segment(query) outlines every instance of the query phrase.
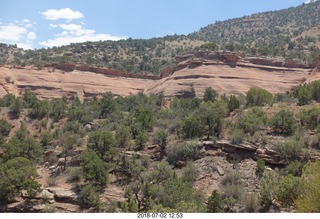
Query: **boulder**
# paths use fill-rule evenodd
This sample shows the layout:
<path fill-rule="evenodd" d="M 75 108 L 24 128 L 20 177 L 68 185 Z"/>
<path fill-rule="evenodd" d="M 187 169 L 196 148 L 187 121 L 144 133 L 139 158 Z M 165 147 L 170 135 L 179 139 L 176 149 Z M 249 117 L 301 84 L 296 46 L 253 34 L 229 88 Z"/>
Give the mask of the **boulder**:
<path fill-rule="evenodd" d="M 41 212 L 45 210 L 46 206 L 43 204 L 38 204 L 40 205 L 36 205 L 32 207 L 32 211 L 37 212 Z"/>
<path fill-rule="evenodd" d="M 36 198 L 46 199 L 50 201 L 50 200 L 54 200 L 54 194 L 50 192 L 46 189 L 43 189 L 42 192 L 37 195 Z"/>
<path fill-rule="evenodd" d="M 91 131 L 92 129 L 92 125 L 90 124 L 86 124 L 85 127 L 86 132 L 87 131 Z"/>
<path fill-rule="evenodd" d="M 286 165 L 287 163 L 287 162 L 281 159 L 280 155 L 276 152 L 272 150 L 268 149 L 257 149 L 253 156 L 253 159 L 258 160 L 263 160 L 266 164 L 279 165 Z"/>
<path fill-rule="evenodd" d="M 219 167 L 216 167 L 217 171 L 218 172 L 220 176 L 224 176 L 225 172 L 224 171 L 221 167 L 217 166 Z"/>
<path fill-rule="evenodd" d="M 76 193 L 69 189 L 63 188 L 53 187 L 49 187 L 51 188 L 47 188 L 48 191 L 54 194 L 54 198 L 56 202 L 60 202 L 74 204 L 78 204 L 78 197 Z"/>

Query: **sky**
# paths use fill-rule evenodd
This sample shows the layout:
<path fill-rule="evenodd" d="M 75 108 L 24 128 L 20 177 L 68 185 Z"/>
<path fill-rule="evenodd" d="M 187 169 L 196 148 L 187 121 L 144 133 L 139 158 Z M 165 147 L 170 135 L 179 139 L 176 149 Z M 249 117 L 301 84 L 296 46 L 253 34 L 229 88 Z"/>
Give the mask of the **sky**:
<path fill-rule="evenodd" d="M 29 49 L 47 48 L 49 47 L 67 45 L 71 43 L 90 41 L 111 40 L 117 40 L 129 38 L 138 39 L 146 39 L 176 34 L 188 34 L 198 30 L 203 27 L 216 21 L 221 21 L 261 12 L 278 10 L 297 6 L 310 1 L 304 0 L 204 0 L 107 0 L 1 0 L 0 17 L 0 43 L 15 44 L 20 48 Z"/>

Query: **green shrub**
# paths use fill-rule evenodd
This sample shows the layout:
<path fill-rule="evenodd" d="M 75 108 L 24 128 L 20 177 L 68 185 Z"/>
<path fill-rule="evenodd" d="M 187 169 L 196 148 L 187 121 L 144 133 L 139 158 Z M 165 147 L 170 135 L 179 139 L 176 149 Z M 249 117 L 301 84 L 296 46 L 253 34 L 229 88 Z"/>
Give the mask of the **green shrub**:
<path fill-rule="evenodd" d="M 246 94 L 246 105 L 249 106 L 263 106 L 267 104 L 270 105 L 272 105 L 273 101 L 273 95 L 269 92 L 263 89 L 259 88 L 250 88 L 250 89 Z"/>
<path fill-rule="evenodd" d="M 298 98 L 298 105 L 300 105 L 300 106 L 308 104 L 312 99 L 312 95 L 311 91 L 308 87 L 308 85 L 303 85 L 299 87 L 295 93 L 296 95 L 297 100 Z"/>
<path fill-rule="evenodd" d="M 4 119 L 0 119 L 0 145 L 4 142 L 6 137 L 8 136 L 12 128 L 12 126 L 9 122 Z"/>
<path fill-rule="evenodd" d="M 228 106 L 229 112 L 233 112 L 235 110 L 240 108 L 240 102 L 236 96 L 232 95 L 229 97 L 228 104 Z"/>
<path fill-rule="evenodd" d="M 167 141 L 168 136 L 167 131 L 163 129 L 161 129 L 157 131 L 153 137 L 153 143 L 158 145 L 160 149 L 160 159 L 162 159 L 165 154 L 166 147 L 168 142 L 167 143 L 168 139 Z"/>
<path fill-rule="evenodd" d="M 172 146 L 167 148 L 167 161 L 171 164 L 175 165 L 180 161 L 195 160 L 193 159 L 199 158 L 200 152 L 200 150 L 198 144 L 195 142 L 185 142 L 187 143 L 183 143 L 172 145 Z"/>
<path fill-rule="evenodd" d="M 203 98 L 203 101 L 207 102 L 209 101 L 214 102 L 218 96 L 218 93 L 213 89 L 211 88 L 213 87 L 207 87 L 205 90 Z"/>
<path fill-rule="evenodd" d="M 35 197 L 37 193 L 41 191 L 40 187 L 41 187 L 39 183 L 34 179 L 38 176 L 37 175 L 36 167 L 33 162 L 30 161 L 26 158 L 20 157 L 16 157 L 11 159 L 4 163 L 0 162 L 0 203 L 6 203 L 18 195 L 19 195 L 22 190 L 25 190 L 30 197 Z"/>
<path fill-rule="evenodd" d="M 279 111 L 271 118 L 270 123 L 271 127 L 277 132 L 281 133 L 292 134 L 294 131 L 296 127 L 296 121 L 293 112 L 292 112 L 288 110 L 282 109 Z"/>
<path fill-rule="evenodd" d="M 230 170 L 232 171 L 227 172 L 224 177 L 221 181 L 220 183 L 221 191 L 223 192 L 223 196 L 226 201 L 232 203 L 240 202 L 244 195 L 245 191 L 243 183 L 241 174 L 239 171 L 235 170 Z"/>
<path fill-rule="evenodd" d="M 238 144 L 243 143 L 245 135 L 245 134 L 242 130 L 238 129 L 234 129 L 236 130 L 233 130 L 231 135 L 230 140 L 232 144 Z"/>
<path fill-rule="evenodd" d="M 95 131 L 91 133 L 90 134 L 88 140 L 88 149 L 95 151 L 98 156 L 102 159 L 106 161 L 111 161 L 116 153 L 115 148 L 117 143 L 114 134 L 108 131 Z"/>
<path fill-rule="evenodd" d="M 241 184 L 227 183 L 229 184 L 223 185 L 221 189 L 223 193 L 223 197 L 230 198 L 236 200 L 237 202 L 241 201 L 241 200 L 245 194 L 245 189 L 243 185 Z"/>
<path fill-rule="evenodd" d="M 254 135 L 255 132 L 261 130 L 265 126 L 267 121 L 267 117 L 265 112 L 259 108 L 255 107 L 252 108 L 246 112 L 243 112 L 241 113 L 237 116 L 236 125 L 237 128 L 240 129 L 246 133 L 251 134 L 249 135 Z"/>
<path fill-rule="evenodd" d="M 262 176 L 265 170 L 265 162 L 262 160 L 257 160 L 257 162 L 256 175 L 260 177 Z"/>
<path fill-rule="evenodd" d="M 221 196 L 217 190 L 213 190 L 215 191 L 212 191 L 211 195 L 208 199 L 207 204 L 207 208 L 206 212 L 209 213 L 219 213 L 223 212 L 223 200 Z"/>
<path fill-rule="evenodd" d="M 104 185 L 107 183 L 108 179 L 108 171 L 107 164 L 101 159 L 99 157 L 95 152 L 83 152 L 81 155 L 81 167 L 83 172 L 84 180 L 89 181 L 97 184 Z"/>
<path fill-rule="evenodd" d="M 272 204 L 272 201 L 275 199 L 277 190 L 279 185 L 280 177 L 278 173 L 274 171 L 267 171 L 263 176 L 260 181 L 260 193 L 261 203 L 265 208 L 269 208 Z"/>
<path fill-rule="evenodd" d="M 317 128 L 320 124 L 320 108 L 313 107 L 309 109 L 303 109 L 300 114 L 300 120 L 302 125 L 307 128 L 311 130 L 313 130 Z"/>
<path fill-rule="evenodd" d="M 45 117 L 50 115 L 50 110 L 51 106 L 49 101 L 47 100 L 42 101 L 38 100 L 37 100 L 29 107 L 31 107 L 30 111 L 29 116 L 34 119 L 41 119 Z"/>
<path fill-rule="evenodd" d="M 10 115 L 15 118 L 19 118 L 20 114 L 22 111 L 24 107 L 24 102 L 22 98 L 21 97 L 17 97 L 14 102 L 10 105 L 9 110 Z"/>
<path fill-rule="evenodd" d="M 308 213 L 315 212 L 320 212 L 320 183 L 319 185 L 320 179 L 320 161 L 313 162 L 315 163 L 310 162 L 305 165 L 301 179 L 301 192 L 295 202 L 298 212 Z"/>
<path fill-rule="evenodd" d="M 47 184 L 47 186 L 51 187 L 56 186 L 57 182 L 57 179 L 54 177 L 49 177 L 46 182 Z"/>
<path fill-rule="evenodd" d="M 187 139 L 195 138 L 196 137 L 200 137 L 204 132 L 204 128 L 200 118 L 199 119 L 199 115 L 196 113 L 191 115 L 190 115 L 185 119 L 183 123 L 182 128 L 183 137 Z"/>
<path fill-rule="evenodd" d="M 171 177 L 163 183 L 163 185 L 160 190 L 161 192 L 158 193 L 159 203 L 166 207 L 170 208 L 175 209 L 178 204 L 182 201 L 186 202 L 190 202 L 197 203 L 199 200 L 202 201 L 203 197 L 199 196 L 200 192 L 195 190 L 189 183 L 185 181 L 181 178 L 173 177 Z"/>
<path fill-rule="evenodd" d="M 248 213 L 257 212 L 260 208 L 260 201 L 258 195 L 255 193 L 251 193 L 246 195 L 245 195 L 242 200 L 242 205 L 244 206 L 245 212 L 250 212 Z"/>
<path fill-rule="evenodd" d="M 122 148 L 128 146 L 129 142 L 131 139 L 131 135 L 130 128 L 127 126 L 122 125 L 118 125 L 116 128 L 115 133 L 116 131 L 115 138 L 117 141 L 118 146 Z"/>
<path fill-rule="evenodd" d="M 68 169 L 70 170 L 69 172 L 69 176 L 67 180 L 67 181 L 72 183 L 79 182 L 80 182 L 83 176 L 82 177 L 82 172 L 81 168 L 77 167 L 72 167 L 74 168 Z"/>
<path fill-rule="evenodd" d="M 221 185 L 224 186 L 228 185 L 229 184 L 242 184 L 242 180 L 241 173 L 239 171 L 233 170 L 231 170 L 227 172 L 224 177 L 221 181 Z"/>
<path fill-rule="evenodd" d="M 53 136 L 51 132 L 50 131 L 46 131 L 41 134 L 41 138 L 40 143 L 42 147 L 49 146 L 52 144 Z"/>
<path fill-rule="evenodd" d="M 288 161 L 301 160 L 302 160 L 308 157 L 308 152 L 306 148 L 303 140 L 298 140 L 298 141 L 294 139 L 291 139 L 285 142 L 276 144 L 273 148 L 273 149 L 279 153 L 281 158 Z"/>
<path fill-rule="evenodd" d="M 80 205 L 81 207 L 86 208 L 94 208 L 95 210 L 99 210 L 101 204 L 100 202 L 100 198 L 99 194 L 93 186 L 89 184 L 90 185 L 86 185 L 81 189 L 79 197 Z"/>
<path fill-rule="evenodd" d="M 20 136 L 24 138 L 19 138 L 15 136 L 8 141 L 8 142 L 5 146 L 5 152 L 3 156 L 4 161 L 5 160 L 9 160 L 13 158 L 20 157 L 24 157 L 33 162 L 38 163 L 42 160 L 43 150 L 43 148 L 37 143 L 33 137 L 27 136 Z"/>
<path fill-rule="evenodd" d="M 142 131 L 136 136 L 135 141 L 137 151 L 138 150 L 143 150 L 148 140 L 148 136 L 146 135 L 144 131 Z"/>
<path fill-rule="evenodd" d="M 0 99 L 0 107 L 8 107 L 14 103 L 16 99 L 16 97 L 12 94 L 7 94 L 1 98 Z"/>
<path fill-rule="evenodd" d="M 294 200 L 296 200 L 300 194 L 301 193 L 300 189 L 301 187 L 300 182 L 298 177 L 295 177 L 289 174 L 281 179 L 279 183 L 278 188 L 276 194 L 276 199 L 280 202 L 287 207 L 291 206 L 294 204 Z"/>
<path fill-rule="evenodd" d="M 303 169 L 304 165 L 305 164 L 299 161 L 294 161 L 292 162 L 291 162 L 286 166 L 285 171 L 288 176 L 290 174 L 297 177 L 300 177 L 302 174 Z"/>
<path fill-rule="evenodd" d="M 183 172 L 182 179 L 187 182 L 189 182 L 192 186 L 195 182 L 198 174 L 198 172 L 193 162 L 189 161 L 191 162 L 187 162 L 186 166 L 183 168 Z"/>

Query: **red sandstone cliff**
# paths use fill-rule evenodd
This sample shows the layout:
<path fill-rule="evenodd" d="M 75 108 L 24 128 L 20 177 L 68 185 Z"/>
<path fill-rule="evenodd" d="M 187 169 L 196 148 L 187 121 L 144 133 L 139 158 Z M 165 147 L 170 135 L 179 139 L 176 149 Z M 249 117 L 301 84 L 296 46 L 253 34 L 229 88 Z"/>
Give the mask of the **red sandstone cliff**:
<path fill-rule="evenodd" d="M 58 65 L 48 65 L 44 68 L 40 70 L 33 67 L 6 66 L 0 67 L 0 96 L 10 93 L 17 95 L 27 87 L 31 88 L 40 98 L 55 98 L 68 95 L 78 95 L 81 99 L 89 97 L 96 94 L 100 94 L 110 91 L 118 95 L 126 95 L 135 94 L 139 92 L 152 93 L 163 93 L 166 97 L 170 98 L 174 96 L 187 97 L 202 97 L 205 88 L 211 86 L 221 94 L 235 94 L 244 93 L 252 87 L 260 87 L 274 93 L 281 93 L 288 92 L 303 83 L 320 79 L 320 58 L 316 59 L 314 63 L 310 66 L 280 59 L 274 59 L 258 57 L 247 57 L 241 53 L 227 53 L 217 52 L 209 53 L 200 52 L 176 57 L 176 67 L 164 69 L 159 76 L 150 75 L 146 74 L 142 75 L 129 73 L 117 70 L 101 68 L 83 65 L 64 64 Z M 10 82 L 4 79 L 10 77 Z"/>

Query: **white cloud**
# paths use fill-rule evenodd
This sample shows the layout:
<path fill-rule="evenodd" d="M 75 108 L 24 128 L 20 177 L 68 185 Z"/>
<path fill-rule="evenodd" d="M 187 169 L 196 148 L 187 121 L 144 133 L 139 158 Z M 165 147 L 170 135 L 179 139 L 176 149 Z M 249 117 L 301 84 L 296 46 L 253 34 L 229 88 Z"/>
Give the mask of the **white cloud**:
<path fill-rule="evenodd" d="M 29 32 L 27 35 L 27 40 L 33 41 L 34 40 L 38 37 L 37 36 L 35 32 Z"/>
<path fill-rule="evenodd" d="M 21 22 L 24 23 L 30 23 L 32 22 L 28 19 L 25 19 Z"/>
<path fill-rule="evenodd" d="M 45 19 L 52 20 L 57 20 L 62 19 L 69 20 L 69 21 L 77 19 L 84 18 L 84 16 L 81 12 L 77 11 L 74 11 L 69 8 L 65 8 L 58 10 L 54 9 L 50 9 L 46 11 L 41 13 L 45 18 Z"/>
<path fill-rule="evenodd" d="M 89 41 L 95 41 L 114 40 L 114 41 L 127 38 L 128 37 L 120 36 L 113 36 L 109 34 L 97 34 L 95 30 L 87 29 L 83 28 L 81 25 L 75 24 L 60 24 L 58 25 L 50 25 L 51 27 L 55 27 L 55 28 L 59 27 L 63 30 L 62 31 L 61 33 L 55 35 L 55 38 L 40 42 L 38 43 L 42 46 L 47 47 L 60 46 L 67 45 L 71 43 L 79 43 Z"/>
<path fill-rule="evenodd" d="M 8 42 L 10 43 L 14 43 L 21 40 L 21 38 L 29 31 L 25 28 L 12 23 L 10 24 L 5 24 L 1 26 L 0 27 L 0 41 Z"/>
<path fill-rule="evenodd" d="M 81 25 L 73 24 L 60 24 L 59 26 L 64 30 L 69 31 L 73 31 L 82 29 L 82 26 Z"/>
<path fill-rule="evenodd" d="M 15 21 L 15 23 L 7 23 L 9 24 L 1 23 L 0 26 L 0 42 L 6 43 L 9 44 L 17 44 L 18 48 L 31 49 L 33 48 L 33 42 L 37 37 L 36 33 L 30 30 L 32 26 L 32 22 L 26 19 L 21 22 L 18 20 Z"/>

